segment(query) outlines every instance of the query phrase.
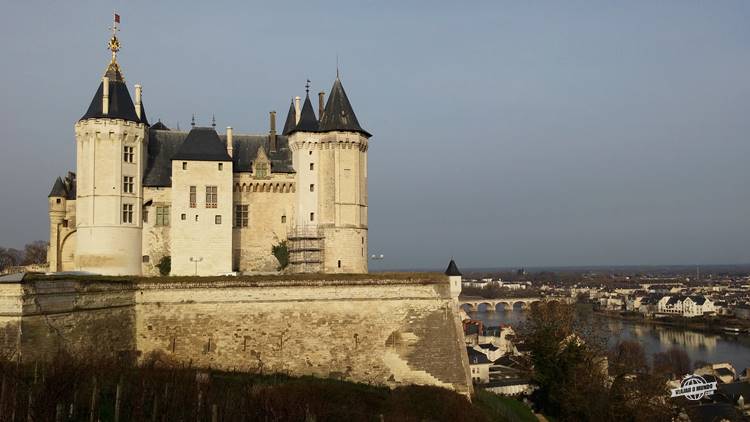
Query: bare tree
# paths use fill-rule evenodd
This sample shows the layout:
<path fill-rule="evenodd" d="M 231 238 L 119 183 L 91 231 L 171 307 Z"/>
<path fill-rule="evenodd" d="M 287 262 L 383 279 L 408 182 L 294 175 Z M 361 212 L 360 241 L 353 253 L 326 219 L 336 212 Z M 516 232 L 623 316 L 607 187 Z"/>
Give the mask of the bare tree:
<path fill-rule="evenodd" d="M 15 266 L 21 264 L 23 258 L 23 254 L 22 252 L 12 248 L 8 248 L 0 247 L 0 271 L 3 271 L 9 267 Z"/>
<path fill-rule="evenodd" d="M 25 245 L 23 265 L 39 264 L 47 263 L 47 255 L 48 243 L 43 241 L 35 241 L 31 243 Z"/>

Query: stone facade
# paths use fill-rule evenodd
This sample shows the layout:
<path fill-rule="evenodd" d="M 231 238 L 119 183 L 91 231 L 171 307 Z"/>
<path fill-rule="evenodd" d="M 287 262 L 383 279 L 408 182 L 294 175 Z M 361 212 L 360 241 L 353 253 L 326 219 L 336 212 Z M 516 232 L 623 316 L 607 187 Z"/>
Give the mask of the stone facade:
<path fill-rule="evenodd" d="M 128 356 L 230 370 L 330 377 L 353 381 L 392 386 L 407 384 L 435 385 L 468 394 L 471 388 L 469 369 L 457 307 L 444 276 L 404 278 L 374 277 L 360 280 L 330 279 L 249 279 L 169 280 L 105 281 L 41 280 L 0 284 L 0 321 L 7 351 L 17 352 L 23 360 L 46 359 L 61 349 L 79 356 Z"/>
<path fill-rule="evenodd" d="M 112 59 L 86 114 L 75 124 L 77 161 L 75 185 L 67 189 L 53 189 L 49 196 L 50 233 L 49 266 L 51 272 L 75 270 L 108 275 L 158 275 L 161 260 L 171 259 L 171 275 L 219 275 L 234 271 L 241 273 L 265 273 L 279 270 L 279 263 L 272 250 L 286 242 L 290 252 L 288 272 L 343 273 L 366 273 L 368 269 L 367 174 L 367 153 L 370 134 L 361 128 L 338 77 L 324 110 L 316 116 L 307 96 L 304 107 L 291 106 L 282 135 L 276 133 L 275 112 L 271 112 L 269 133 L 255 135 L 235 134 L 229 126 L 225 134 L 217 134 L 214 128 L 193 127 L 189 133 L 171 130 L 160 122 L 151 125 L 146 118 L 141 85 L 135 85 L 135 104 L 131 98 L 116 56 L 121 44 L 115 36 L 110 40 Z M 225 170 L 215 173 L 216 160 L 205 155 L 212 147 L 200 141 L 188 159 L 173 160 L 175 154 L 183 150 L 195 131 L 211 131 L 216 141 L 225 143 Z M 208 186 L 216 186 L 220 194 L 219 209 L 196 212 L 186 203 L 191 185 L 200 199 Z M 189 162 L 187 173 L 182 171 L 182 162 Z"/>
<path fill-rule="evenodd" d="M 232 161 L 182 161 L 174 160 L 172 164 L 172 176 L 173 182 L 171 204 L 171 274 L 176 275 L 212 275 L 229 273 L 232 269 L 232 208 L 233 200 Z"/>

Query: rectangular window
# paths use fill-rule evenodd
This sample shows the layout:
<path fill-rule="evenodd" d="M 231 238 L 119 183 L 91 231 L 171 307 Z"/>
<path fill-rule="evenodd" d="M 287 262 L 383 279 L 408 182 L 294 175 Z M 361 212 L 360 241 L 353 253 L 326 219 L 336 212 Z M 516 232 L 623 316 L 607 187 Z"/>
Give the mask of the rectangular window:
<path fill-rule="evenodd" d="M 186 220 L 186 214 L 182 213 L 184 214 L 181 214 L 181 220 L 184 220 L 182 221 Z"/>
<path fill-rule="evenodd" d="M 190 208 L 196 208 L 197 204 L 197 193 L 196 186 L 190 186 L 189 191 L 189 196 Z"/>
<path fill-rule="evenodd" d="M 123 149 L 123 161 L 129 163 L 133 163 L 134 161 L 134 147 L 130 146 L 124 146 Z"/>
<path fill-rule="evenodd" d="M 123 192 L 126 193 L 133 193 L 134 189 L 134 177 L 132 176 L 124 176 L 123 179 Z"/>
<path fill-rule="evenodd" d="M 144 208 L 142 212 L 143 220 L 144 223 L 147 223 L 148 221 L 148 209 L 146 208 Z"/>
<path fill-rule="evenodd" d="M 170 206 L 156 206 L 156 221 L 155 226 L 169 226 L 170 218 Z"/>
<path fill-rule="evenodd" d="M 218 170 L 221 171 L 223 170 L 223 163 L 218 163 Z"/>
<path fill-rule="evenodd" d="M 311 171 L 314 170 L 314 163 L 310 163 L 309 166 L 309 168 Z"/>
<path fill-rule="evenodd" d="M 142 258 L 142 262 L 145 263 L 149 263 L 150 259 L 151 258 L 147 255 L 143 255 Z"/>
<path fill-rule="evenodd" d="M 310 215 L 310 221 L 314 221 L 314 212 L 311 212 Z"/>
<path fill-rule="evenodd" d="M 286 223 L 286 217 L 287 216 L 283 215 L 281 217 L 281 221 L 282 225 L 284 223 Z"/>
<path fill-rule="evenodd" d="M 235 205 L 235 227 L 241 228 L 248 226 L 248 211 L 249 205 Z"/>
<path fill-rule="evenodd" d="M 215 224 L 219 225 L 220 224 L 221 224 L 222 219 L 221 217 L 223 216 L 219 215 L 216 215 L 215 218 Z"/>
<path fill-rule="evenodd" d="M 310 184 L 309 188 L 310 192 L 314 192 L 314 184 Z"/>
<path fill-rule="evenodd" d="M 182 162 L 182 169 L 185 170 L 187 169 L 187 162 Z"/>
<path fill-rule="evenodd" d="M 217 208 L 217 187 L 215 186 L 206 186 L 206 208 Z"/>
<path fill-rule="evenodd" d="M 133 205 L 131 204 L 125 204 L 123 205 L 122 218 L 122 222 L 125 223 L 132 223 L 133 221 Z"/>

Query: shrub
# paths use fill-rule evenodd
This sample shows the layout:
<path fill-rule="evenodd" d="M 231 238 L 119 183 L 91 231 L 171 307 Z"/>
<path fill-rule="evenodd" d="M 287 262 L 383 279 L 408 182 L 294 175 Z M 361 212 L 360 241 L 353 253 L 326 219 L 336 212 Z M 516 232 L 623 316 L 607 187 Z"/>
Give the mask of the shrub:
<path fill-rule="evenodd" d="M 163 256 L 157 266 L 158 270 L 159 268 L 160 275 L 165 276 L 169 275 L 171 271 L 171 256 Z"/>
<path fill-rule="evenodd" d="M 283 270 L 288 266 L 289 260 L 289 253 L 287 244 L 286 240 L 279 242 L 279 244 L 272 246 L 272 252 L 274 256 L 275 256 L 279 263 L 278 270 Z"/>

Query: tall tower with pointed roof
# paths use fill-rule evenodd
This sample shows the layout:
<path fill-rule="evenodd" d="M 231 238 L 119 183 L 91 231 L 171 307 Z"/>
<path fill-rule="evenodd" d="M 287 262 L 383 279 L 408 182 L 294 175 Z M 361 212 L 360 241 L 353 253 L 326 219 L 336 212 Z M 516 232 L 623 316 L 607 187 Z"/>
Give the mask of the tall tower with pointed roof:
<path fill-rule="evenodd" d="M 76 216 L 76 247 L 75 262 L 78 270 L 110 275 L 141 275 L 142 212 L 143 204 L 142 181 L 146 155 L 147 131 L 148 124 L 141 98 L 140 86 L 136 85 L 136 103 L 132 100 L 117 59 L 117 53 L 120 49 L 116 21 L 112 27 L 113 33 L 108 45 L 112 55 L 98 88 L 86 112 L 75 125 L 77 181 Z"/>
<path fill-rule="evenodd" d="M 289 143 L 298 180 L 296 199 L 296 227 L 289 236 L 290 244 L 290 262 L 294 272 L 357 273 L 367 273 L 367 151 L 370 134 L 361 127 L 340 81 L 337 76 L 321 117 L 317 119 L 308 93 L 295 128 L 289 131 Z"/>

